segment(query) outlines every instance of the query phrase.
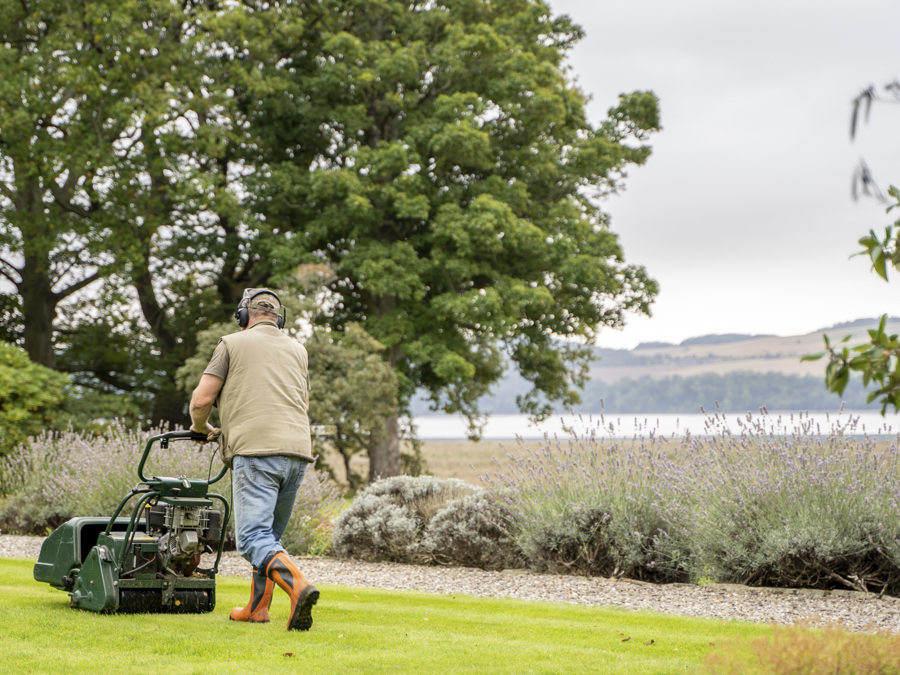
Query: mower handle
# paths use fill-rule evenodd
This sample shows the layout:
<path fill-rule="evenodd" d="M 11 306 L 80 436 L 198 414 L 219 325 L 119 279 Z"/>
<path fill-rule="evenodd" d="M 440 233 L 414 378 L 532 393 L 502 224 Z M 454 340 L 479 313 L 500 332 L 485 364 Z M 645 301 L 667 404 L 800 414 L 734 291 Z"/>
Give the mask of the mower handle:
<path fill-rule="evenodd" d="M 148 478 L 144 475 L 143 470 L 151 448 L 155 442 L 159 441 L 162 448 L 167 447 L 170 440 L 189 440 L 197 442 L 206 442 L 208 438 L 207 434 L 190 430 L 184 430 L 182 431 L 174 431 L 161 434 L 152 437 L 148 440 L 142 455 L 138 468 L 138 475 L 142 482 L 147 482 Z M 228 470 L 228 466 L 223 466 L 220 472 L 213 478 L 206 482 L 210 485 L 222 479 Z"/>

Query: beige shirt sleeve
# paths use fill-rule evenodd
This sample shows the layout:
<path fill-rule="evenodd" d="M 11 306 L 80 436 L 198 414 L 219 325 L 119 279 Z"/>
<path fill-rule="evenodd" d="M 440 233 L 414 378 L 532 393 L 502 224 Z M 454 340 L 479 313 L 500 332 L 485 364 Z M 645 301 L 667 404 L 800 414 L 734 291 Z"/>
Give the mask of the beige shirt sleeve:
<path fill-rule="evenodd" d="M 220 340 L 203 374 L 209 374 L 218 377 L 223 380 L 226 380 L 230 364 L 230 357 L 225 342 Z"/>

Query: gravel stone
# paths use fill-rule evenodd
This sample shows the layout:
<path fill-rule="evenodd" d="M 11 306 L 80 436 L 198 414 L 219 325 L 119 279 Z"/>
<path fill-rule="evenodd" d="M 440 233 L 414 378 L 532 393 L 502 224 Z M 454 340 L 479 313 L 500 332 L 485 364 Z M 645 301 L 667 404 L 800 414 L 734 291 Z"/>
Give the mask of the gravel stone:
<path fill-rule="evenodd" d="M 757 588 L 733 584 L 655 584 L 625 579 L 594 578 L 533 573 L 523 570 L 486 571 L 473 568 L 376 563 L 321 557 L 294 557 L 298 565 L 315 584 L 501 598 L 619 608 L 626 610 L 644 610 L 685 616 L 789 625 L 800 623 L 819 625 L 836 623 L 851 631 L 900 633 L 900 598 L 850 591 Z M 37 559 L 43 538 L 0 534 L 0 557 Z M 233 552 L 225 552 L 219 568 L 219 575 L 249 577 L 251 566 Z"/>

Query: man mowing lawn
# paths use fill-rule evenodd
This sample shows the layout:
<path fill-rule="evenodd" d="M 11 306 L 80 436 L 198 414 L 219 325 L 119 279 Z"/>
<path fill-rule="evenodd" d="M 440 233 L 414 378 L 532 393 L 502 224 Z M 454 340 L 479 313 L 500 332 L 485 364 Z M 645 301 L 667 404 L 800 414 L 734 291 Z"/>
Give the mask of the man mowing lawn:
<path fill-rule="evenodd" d="M 221 444 L 224 462 L 232 468 L 235 525 L 238 553 L 253 565 L 250 602 L 244 607 L 231 610 L 230 620 L 260 623 L 269 622 L 269 610 L 275 583 L 290 596 L 291 606 L 288 630 L 309 630 L 312 624 L 312 609 L 320 594 L 289 558 L 280 541 L 286 528 L 308 464 L 313 461 L 308 416 L 309 390 L 307 349 L 283 333 L 284 313 L 278 296 L 268 289 L 246 289 L 234 316 L 242 330 L 221 339 L 191 398 L 192 430 L 206 434 L 209 441 L 218 438 L 220 431 L 207 422 L 214 403 L 218 405 L 221 422 Z"/>

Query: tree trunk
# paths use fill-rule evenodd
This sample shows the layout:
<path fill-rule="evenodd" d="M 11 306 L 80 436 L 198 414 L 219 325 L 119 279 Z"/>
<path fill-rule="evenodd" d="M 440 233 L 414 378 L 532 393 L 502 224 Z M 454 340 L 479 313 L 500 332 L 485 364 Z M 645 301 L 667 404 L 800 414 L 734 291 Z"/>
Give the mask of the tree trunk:
<path fill-rule="evenodd" d="M 54 321 L 56 314 L 56 300 L 49 287 L 49 278 L 40 274 L 31 274 L 27 261 L 23 273 L 23 282 L 20 288 L 23 306 L 24 324 L 23 334 L 25 350 L 32 361 L 48 368 L 55 368 L 56 364 L 52 338 Z"/>
<path fill-rule="evenodd" d="M 24 211 L 23 221 L 33 223 L 30 228 L 22 227 L 23 263 L 19 271 L 21 279 L 18 290 L 21 297 L 24 323 L 24 348 L 33 362 L 49 368 L 55 368 L 55 357 L 52 338 L 58 298 L 52 291 L 51 265 L 50 258 L 53 239 L 43 221 L 42 214 L 38 211 L 41 191 L 35 181 L 30 181 L 20 198 L 18 206 Z"/>
<path fill-rule="evenodd" d="M 399 420 L 397 415 L 393 415 L 388 420 L 386 425 L 388 433 L 386 438 L 369 450 L 369 480 L 370 484 L 381 478 L 400 475 L 401 471 L 401 465 L 399 435 Z"/>
<path fill-rule="evenodd" d="M 335 444 L 343 460 L 345 471 L 345 477 L 348 485 L 351 491 L 355 492 L 358 487 L 357 482 L 353 475 L 351 467 L 351 455 L 347 450 L 343 443 L 338 440 L 337 439 Z"/>
<path fill-rule="evenodd" d="M 101 278 L 100 271 L 88 272 L 81 268 L 80 251 L 58 233 L 48 221 L 44 213 L 43 191 L 37 178 L 30 178 L 20 190 L 16 200 L 18 227 L 21 233 L 22 247 L 22 263 L 20 268 L 8 262 L 8 268 L 16 270 L 21 279 L 15 284 L 22 303 L 24 328 L 23 335 L 25 350 L 33 362 L 55 370 L 56 364 L 53 336 L 58 306 L 65 299 Z M 61 280 L 66 277 L 75 279 L 68 285 L 53 291 Z M 60 249 L 68 244 L 67 254 L 61 254 Z M 58 259 L 64 259 L 68 264 L 61 265 Z M 64 275 L 59 272 L 60 266 L 65 271 Z M 53 259 L 57 259 L 56 270 Z"/>

